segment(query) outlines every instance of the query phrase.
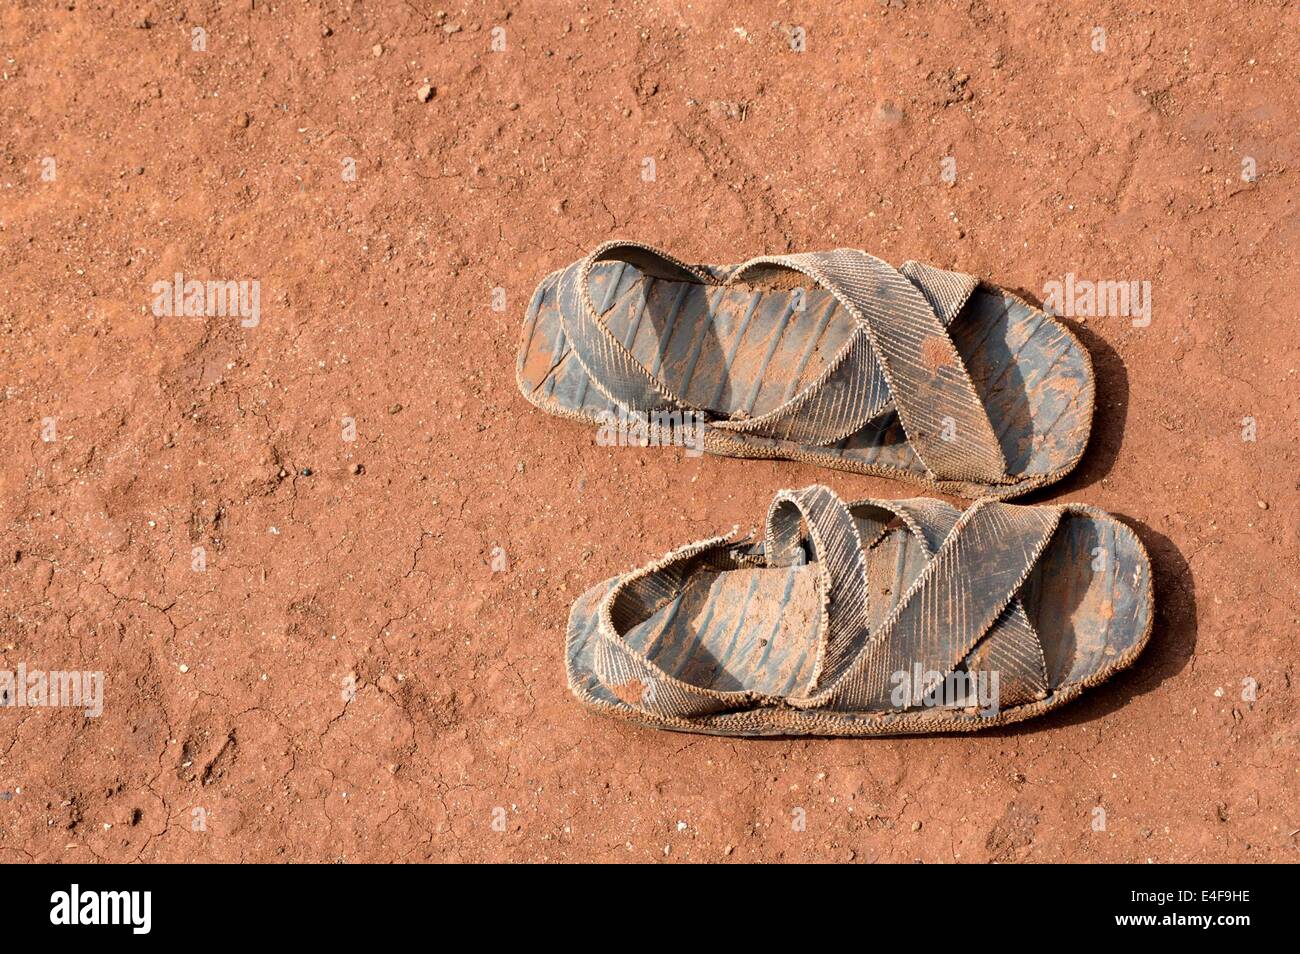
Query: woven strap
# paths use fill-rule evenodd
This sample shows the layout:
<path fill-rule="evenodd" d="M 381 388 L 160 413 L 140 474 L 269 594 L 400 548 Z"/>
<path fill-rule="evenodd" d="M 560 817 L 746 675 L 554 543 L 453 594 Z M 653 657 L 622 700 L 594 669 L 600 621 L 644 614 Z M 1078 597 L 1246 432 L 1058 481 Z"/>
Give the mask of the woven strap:
<path fill-rule="evenodd" d="M 653 411 L 686 408 L 685 403 L 648 369 L 615 337 L 596 311 L 590 297 L 589 278 L 593 267 L 601 261 L 622 260 L 632 264 L 646 275 L 717 286 L 722 281 L 710 270 L 690 266 L 651 246 L 638 243 L 617 241 L 602 244 L 584 259 L 565 268 L 558 281 L 559 314 L 565 336 L 591 382 L 604 396 L 626 412 L 648 413 Z"/>
<path fill-rule="evenodd" d="M 970 674 L 996 674 L 999 682 L 998 699 L 1000 706 L 1013 706 L 1045 698 L 1049 687 L 1045 658 L 1040 638 L 1018 597 L 1007 608 L 994 624 L 986 638 L 974 648 L 961 665 Z"/>
<path fill-rule="evenodd" d="M 694 685 L 669 674 L 624 639 L 623 634 L 680 596 L 693 574 L 703 569 L 738 569 L 728 537 L 716 537 L 677 549 L 655 563 L 622 578 L 606 596 L 599 609 L 598 634 L 593 666 L 601 681 L 624 702 L 651 715 L 688 718 L 738 709 L 775 700 L 750 691 L 720 691 Z"/>
<path fill-rule="evenodd" d="M 780 703 L 780 697 L 745 691 L 721 691 L 701 687 L 672 676 L 631 645 L 621 635 L 679 597 L 694 574 L 703 570 L 736 569 L 739 565 L 725 537 L 717 537 L 675 550 L 654 564 L 626 576 L 607 595 L 601 605 L 594 665 L 598 677 L 624 702 L 652 715 L 686 718 Z M 862 545 L 854 519 L 840 498 L 825 486 L 812 486 L 799 491 L 779 491 L 767 517 L 764 553 L 768 567 L 790 567 L 804 562 L 804 524 L 818 561 L 821 603 L 821 617 L 815 666 L 806 693 L 838 678 L 860 649 L 865 635 L 866 605 L 866 575 Z"/>
<path fill-rule="evenodd" d="M 815 485 L 796 491 L 782 490 L 777 493 L 769 510 L 766 523 L 765 555 L 769 565 L 780 567 L 796 565 L 802 557 L 802 524 L 806 524 L 817 558 L 822 606 L 816 659 L 808 691 L 813 693 L 824 683 L 834 682 L 860 647 L 866 630 L 867 608 L 866 567 L 862 544 L 854 519 L 845 505 L 835 493 L 825 486 Z"/>
<path fill-rule="evenodd" d="M 921 263 L 909 260 L 898 270 L 911 281 L 922 293 L 944 326 L 948 326 L 964 306 L 979 284 L 979 280 L 968 274 L 943 270 Z"/>
<path fill-rule="evenodd" d="M 1016 705 L 1044 697 L 1048 687 L 1045 659 L 1039 637 L 1017 594 L 993 625 L 988 633 L 960 664 L 969 673 L 997 674 L 1000 705 Z M 942 501 L 925 498 L 894 502 L 893 509 L 908 518 L 908 523 L 919 531 L 923 543 L 931 554 L 937 551 L 952 531 L 961 515 L 961 510 Z"/>
<path fill-rule="evenodd" d="M 857 328 L 823 374 L 789 401 L 765 415 L 747 420 L 718 422 L 717 428 L 821 446 L 844 438 L 893 407 L 913 449 L 933 476 L 997 484 L 1006 476 L 1006 464 L 989 418 L 946 327 L 977 285 L 976 279 L 909 261 L 903 272 L 860 250 L 840 249 L 833 251 L 757 258 L 737 268 L 728 279 L 729 284 L 744 276 L 784 269 L 803 273 L 831 292 L 856 320 Z"/>
<path fill-rule="evenodd" d="M 1062 514 L 1059 507 L 1021 506 L 981 500 L 957 519 L 930 563 L 923 570 L 879 632 L 874 634 L 840 679 L 806 706 L 854 711 L 890 708 L 894 675 L 920 665 L 923 670 L 948 674 L 970 658 L 979 666 L 1007 663 L 1016 681 L 1034 684 L 1034 692 L 1041 691 L 1041 648 L 1022 608 L 1006 611 L 1053 534 Z M 995 646 L 972 655 L 972 651 L 996 626 L 1006 626 Z"/>

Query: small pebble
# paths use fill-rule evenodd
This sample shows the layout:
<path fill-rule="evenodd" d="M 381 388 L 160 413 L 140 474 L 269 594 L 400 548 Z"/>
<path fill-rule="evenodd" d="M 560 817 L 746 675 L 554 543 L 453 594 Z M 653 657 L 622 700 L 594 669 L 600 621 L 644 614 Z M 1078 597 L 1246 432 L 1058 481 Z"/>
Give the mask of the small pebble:
<path fill-rule="evenodd" d="M 304 477 L 308 477 L 312 476 L 313 472 L 311 468 L 304 467 L 300 471 L 300 475 Z"/>
<path fill-rule="evenodd" d="M 435 91 L 432 85 L 428 84 L 421 86 L 417 93 L 417 97 L 420 102 L 428 102 L 434 95 Z"/>
<path fill-rule="evenodd" d="M 363 464 L 358 463 L 354 463 L 351 468 L 351 473 L 354 475 L 361 475 L 365 473 L 365 469 Z"/>
<path fill-rule="evenodd" d="M 375 57 L 378 57 L 382 55 L 384 50 L 382 44 L 377 44 L 372 47 L 372 52 Z"/>
<path fill-rule="evenodd" d="M 1257 506 L 1262 510 L 1266 510 L 1269 508 L 1269 504 L 1263 500 L 1257 500 Z"/>

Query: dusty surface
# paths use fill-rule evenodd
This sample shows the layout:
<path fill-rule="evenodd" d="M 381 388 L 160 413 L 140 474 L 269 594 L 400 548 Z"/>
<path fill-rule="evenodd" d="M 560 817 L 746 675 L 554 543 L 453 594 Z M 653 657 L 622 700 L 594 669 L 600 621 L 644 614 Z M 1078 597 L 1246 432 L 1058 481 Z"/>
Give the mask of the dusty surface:
<path fill-rule="evenodd" d="M 932 2 L 818 5 L 674 3 L 475 5 L 396 3 L 19 2 L 0 9 L 0 431 L 1 667 L 104 670 L 107 685 L 101 718 L 50 708 L 0 708 L 0 860 L 1119 860 L 1297 860 L 1297 333 L 1298 12 L 1282 2 L 1086 6 Z M 640 730 L 584 714 L 566 695 L 560 650 L 568 603 L 591 583 L 728 525 L 756 523 L 775 489 L 823 480 L 847 496 L 910 496 L 903 486 L 798 466 L 596 446 L 594 431 L 537 413 L 514 390 L 513 365 L 521 314 L 539 277 L 612 236 L 637 237 L 703 262 L 841 244 L 978 273 L 1041 301 L 1046 282 L 1065 277 L 1152 282 L 1151 324 L 1111 315 L 1075 322 L 1097 361 L 1100 406 L 1094 441 L 1078 475 L 1037 499 L 1087 500 L 1129 518 L 1153 552 L 1161 612 L 1152 645 L 1133 671 L 1051 718 L 978 737 L 859 741 L 725 741 Z M 155 316 L 152 285 L 175 274 L 261 283 L 260 319 Z M 493 27 L 505 27 L 506 51 L 492 52 Z"/>

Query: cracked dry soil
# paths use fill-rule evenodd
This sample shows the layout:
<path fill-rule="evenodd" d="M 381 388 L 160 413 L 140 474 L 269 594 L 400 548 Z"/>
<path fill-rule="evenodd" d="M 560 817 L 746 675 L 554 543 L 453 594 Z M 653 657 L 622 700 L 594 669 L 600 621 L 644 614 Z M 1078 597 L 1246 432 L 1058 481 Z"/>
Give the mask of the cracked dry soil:
<path fill-rule="evenodd" d="M 306 861 L 457 860 L 1296 861 L 1297 847 L 1297 337 L 1288 305 L 1297 270 L 1297 9 L 1286 3 L 1157 4 L 833 3 L 802 8 L 746 3 L 487 3 L 365 2 L 123 3 L 80 0 L 0 8 L 0 546 L 0 664 L 104 671 L 104 713 L 0 708 L 0 861 Z M 536 413 L 514 390 L 513 361 L 523 310 L 538 279 L 610 236 L 642 238 L 696 262 L 843 245 L 974 273 L 1035 298 L 1064 275 L 1152 282 L 1152 323 L 1100 316 L 1073 321 L 1097 364 L 1099 399 L 1093 442 L 1078 473 L 1033 499 L 1084 500 L 1126 517 L 1152 551 L 1160 609 L 1152 645 L 1131 671 L 1049 718 L 980 736 L 869 740 L 729 740 L 658 733 L 588 716 L 566 695 L 560 651 L 569 602 L 591 583 L 731 524 L 754 525 L 776 489 L 823 481 L 845 497 L 914 495 L 914 488 L 797 465 L 596 447 L 593 431 Z M 175 275 L 260 282 L 260 322 L 153 314 L 153 283 Z M 790 49 L 792 26 L 804 27 L 805 52 Z"/>

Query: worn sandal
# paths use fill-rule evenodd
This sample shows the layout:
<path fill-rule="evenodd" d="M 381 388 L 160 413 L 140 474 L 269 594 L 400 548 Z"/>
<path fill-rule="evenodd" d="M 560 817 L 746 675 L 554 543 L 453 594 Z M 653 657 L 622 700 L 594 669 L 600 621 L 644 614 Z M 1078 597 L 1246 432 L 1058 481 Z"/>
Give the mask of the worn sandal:
<path fill-rule="evenodd" d="M 855 249 L 756 258 L 735 267 L 687 265 L 647 245 L 614 241 L 542 281 L 528 309 L 517 366 L 518 387 L 533 404 L 555 415 L 600 423 L 639 424 L 643 442 L 682 443 L 682 426 L 698 423 L 704 451 L 731 456 L 793 459 L 860 473 L 905 479 L 960 496 L 1009 497 L 1054 482 L 1074 468 L 1087 444 L 1094 399 L 1094 379 L 1087 351 L 1061 323 L 1013 295 L 966 275 L 907 261 L 900 270 Z"/>
<path fill-rule="evenodd" d="M 1135 661 L 1149 637 L 1154 611 L 1149 557 L 1133 531 L 1101 510 L 1081 505 L 1023 506 L 981 499 L 964 512 L 934 499 L 842 501 L 824 485 L 777 493 L 767 518 L 765 538 L 760 544 L 717 536 L 676 550 L 642 569 L 601 583 L 576 600 L 569 621 L 566 658 L 570 690 L 591 709 L 660 728 L 725 735 L 884 735 L 975 730 L 1018 721 L 1053 710 Z"/>

